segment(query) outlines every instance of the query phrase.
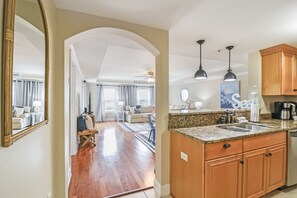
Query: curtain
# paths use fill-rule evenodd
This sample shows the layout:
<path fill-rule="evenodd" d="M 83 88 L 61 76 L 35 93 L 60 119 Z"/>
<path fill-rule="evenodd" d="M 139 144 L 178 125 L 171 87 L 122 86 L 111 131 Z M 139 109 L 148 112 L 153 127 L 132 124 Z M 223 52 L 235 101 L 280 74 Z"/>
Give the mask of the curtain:
<path fill-rule="evenodd" d="M 126 106 L 127 105 L 132 106 L 137 105 L 137 86 L 133 85 L 118 85 L 118 91 L 117 89 L 118 96 L 118 100 L 120 101 L 124 101 L 124 105 Z"/>
<path fill-rule="evenodd" d="M 148 93 L 150 105 L 155 106 L 155 91 L 154 86 L 149 86 L 148 89 Z"/>
<path fill-rule="evenodd" d="M 42 81 L 32 80 L 13 80 L 13 88 L 12 93 L 13 91 L 12 98 L 12 105 L 15 106 L 28 106 L 32 107 L 33 105 L 33 101 L 44 101 L 44 84 Z"/>
<path fill-rule="evenodd" d="M 102 84 L 98 84 L 97 87 L 97 94 L 96 98 L 98 100 L 96 100 L 97 102 L 95 110 L 95 120 L 99 122 L 103 122 L 104 120 L 104 112 L 105 114 L 104 105 L 104 92 L 103 90 L 104 88 Z"/>

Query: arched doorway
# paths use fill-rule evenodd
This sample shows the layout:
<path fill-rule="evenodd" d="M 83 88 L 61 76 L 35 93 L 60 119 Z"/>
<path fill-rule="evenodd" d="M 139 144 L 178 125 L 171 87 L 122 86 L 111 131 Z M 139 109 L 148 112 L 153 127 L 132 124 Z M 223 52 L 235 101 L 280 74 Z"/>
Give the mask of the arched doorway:
<path fill-rule="evenodd" d="M 71 112 L 70 114 L 71 104 L 71 96 L 69 91 L 70 89 L 71 75 L 70 62 L 70 49 L 72 44 L 82 39 L 88 38 L 100 34 L 108 34 L 120 36 L 129 39 L 133 40 L 141 45 L 155 56 L 155 66 L 156 68 L 161 66 L 161 62 L 160 53 L 158 49 L 156 48 L 149 42 L 147 40 L 136 34 L 125 30 L 114 28 L 103 27 L 101 28 L 97 28 L 85 31 L 77 34 L 65 40 L 64 45 L 65 43 L 64 50 L 64 80 L 65 78 L 64 85 L 64 104 L 65 102 L 64 109 L 64 120 L 65 126 L 64 124 L 65 138 L 65 162 L 67 175 L 66 176 L 69 182 L 70 176 L 70 169 L 69 171 L 70 163 L 70 156 L 72 148 L 70 145 L 71 139 L 76 138 L 69 134 L 71 123 L 70 124 L 71 117 L 70 119 Z M 157 133 L 156 142 L 156 159 L 160 162 L 155 165 L 158 166 L 161 164 L 161 140 L 162 134 Z M 164 128 L 164 126 L 159 126 L 162 124 L 167 123 L 167 120 L 163 121 L 165 120 L 158 118 L 158 100 L 159 100 L 157 95 L 156 99 L 156 129 L 160 128 Z M 158 171 L 158 167 L 156 173 L 161 179 L 161 171 Z M 158 73 L 158 69 L 156 69 L 156 81 L 158 82 Z M 158 84 L 156 82 L 156 96 L 158 93 Z M 157 180 L 157 185 L 154 186 L 161 187 Z"/>

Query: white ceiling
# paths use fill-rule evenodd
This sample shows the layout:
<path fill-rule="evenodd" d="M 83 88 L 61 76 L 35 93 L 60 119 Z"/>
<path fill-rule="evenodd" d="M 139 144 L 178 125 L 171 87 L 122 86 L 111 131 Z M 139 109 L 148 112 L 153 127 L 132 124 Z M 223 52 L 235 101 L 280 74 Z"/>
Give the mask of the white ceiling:
<path fill-rule="evenodd" d="M 229 45 L 236 45 L 232 52 L 232 64 L 234 72 L 247 73 L 247 61 L 248 53 L 252 52 L 281 43 L 296 45 L 297 25 L 297 0 L 291 0 L 239 0 L 164 0 L 160 1 L 152 0 L 124 0 L 118 1 L 88 0 L 87 2 L 79 0 L 55 0 L 56 6 L 60 8 L 127 21 L 135 23 L 169 30 L 170 66 L 170 82 L 184 81 L 190 81 L 198 67 L 199 47 L 195 42 L 200 39 L 207 40 L 203 45 L 203 66 L 210 78 L 223 75 L 227 67 L 228 55 L 226 49 L 218 53 L 218 49 L 224 49 Z M 74 47 L 82 70 L 86 78 L 107 80 L 113 78 L 131 79 L 140 73 L 144 73 L 154 68 L 151 56 L 139 45 L 123 38 L 107 38 L 109 35 L 99 35 L 103 38 L 95 38 L 77 43 Z"/>

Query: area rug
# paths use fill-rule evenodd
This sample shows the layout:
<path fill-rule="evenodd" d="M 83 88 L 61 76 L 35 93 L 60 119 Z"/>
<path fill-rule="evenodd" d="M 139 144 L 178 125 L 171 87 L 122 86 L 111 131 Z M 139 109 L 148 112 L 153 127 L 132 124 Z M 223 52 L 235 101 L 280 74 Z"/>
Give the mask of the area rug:
<path fill-rule="evenodd" d="M 127 132 L 135 132 L 146 131 L 150 131 L 151 129 L 151 128 L 148 123 L 134 123 L 122 122 L 118 122 L 119 126 Z"/>
<path fill-rule="evenodd" d="M 150 150 L 154 153 L 155 153 L 155 144 L 152 140 L 152 136 L 150 140 L 148 140 L 149 135 L 150 131 L 142 131 L 140 132 L 134 133 L 134 136 L 140 141 Z"/>

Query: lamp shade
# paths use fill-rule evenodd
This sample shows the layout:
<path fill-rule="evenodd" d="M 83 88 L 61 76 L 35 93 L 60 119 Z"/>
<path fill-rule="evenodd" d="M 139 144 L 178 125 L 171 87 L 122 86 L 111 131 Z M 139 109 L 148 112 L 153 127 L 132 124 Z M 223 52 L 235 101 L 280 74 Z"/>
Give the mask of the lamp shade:
<path fill-rule="evenodd" d="M 41 101 L 33 101 L 33 106 L 39 106 L 40 108 L 41 104 Z"/>
<path fill-rule="evenodd" d="M 227 70 L 229 71 L 225 74 L 224 79 L 224 81 L 233 81 L 237 80 L 237 79 L 236 75 L 231 71 L 233 70 Z"/>
<path fill-rule="evenodd" d="M 194 78 L 195 79 L 207 79 L 207 74 L 202 68 L 201 66 L 196 72 Z"/>
<path fill-rule="evenodd" d="M 200 109 L 202 106 L 202 102 L 195 102 L 195 108 Z"/>

